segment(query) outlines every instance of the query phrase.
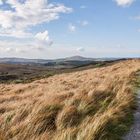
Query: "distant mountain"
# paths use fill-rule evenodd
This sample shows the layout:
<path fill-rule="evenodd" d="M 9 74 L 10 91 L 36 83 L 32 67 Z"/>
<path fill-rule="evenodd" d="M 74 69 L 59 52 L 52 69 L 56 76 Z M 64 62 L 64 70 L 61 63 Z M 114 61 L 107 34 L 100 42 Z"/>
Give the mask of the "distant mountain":
<path fill-rule="evenodd" d="M 9 63 L 14 64 L 12 63 L 21 64 L 33 64 L 33 63 L 37 64 L 41 64 L 46 63 L 51 61 L 52 60 L 38 59 L 32 59 L 18 58 L 0 58 L 0 63 Z"/>
<path fill-rule="evenodd" d="M 93 62 L 102 61 L 106 61 L 117 60 L 114 58 L 88 58 L 80 56 L 71 56 L 73 57 L 68 57 L 60 59 L 33 59 L 17 58 L 0 58 L 0 63 L 16 64 L 35 64 L 48 66 L 61 65 L 70 65 L 85 64 L 83 63 L 87 64 Z"/>
<path fill-rule="evenodd" d="M 88 58 L 80 56 L 71 56 L 73 57 L 68 57 L 61 59 L 57 59 L 60 61 L 93 61 L 95 59 L 93 58 Z"/>
<path fill-rule="evenodd" d="M 65 61 L 82 61 L 93 60 L 91 58 L 87 58 L 80 56 L 71 56 L 73 57 L 69 57 L 60 59 L 51 59 L 53 60 L 49 59 L 33 59 L 19 58 L 0 58 L 0 63 L 40 63 L 41 64 L 51 62 L 57 62 L 62 61 L 60 62 Z"/>
<path fill-rule="evenodd" d="M 89 58 L 80 56 L 76 55 L 78 56 L 67 57 L 62 59 L 57 59 L 58 62 L 58 60 L 61 61 L 107 61 L 116 60 L 119 58 Z"/>

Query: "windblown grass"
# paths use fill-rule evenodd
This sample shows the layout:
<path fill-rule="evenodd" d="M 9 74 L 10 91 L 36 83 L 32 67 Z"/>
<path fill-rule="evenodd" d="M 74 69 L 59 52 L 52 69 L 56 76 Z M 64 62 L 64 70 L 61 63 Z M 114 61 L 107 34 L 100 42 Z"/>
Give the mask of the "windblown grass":
<path fill-rule="evenodd" d="M 130 60 L 119 62 L 111 66 L 87 70 L 79 72 L 68 74 L 63 74 L 40 80 L 27 84 L 13 84 L 9 85 L 3 84 L 0 85 L 0 140 L 61 140 L 121 140 L 121 136 L 123 136 L 129 129 L 133 121 L 133 112 L 136 107 L 135 98 L 135 94 L 133 90 L 133 82 L 136 81 L 135 77 L 135 73 L 140 70 L 140 60 L 136 59 L 134 60 Z"/>

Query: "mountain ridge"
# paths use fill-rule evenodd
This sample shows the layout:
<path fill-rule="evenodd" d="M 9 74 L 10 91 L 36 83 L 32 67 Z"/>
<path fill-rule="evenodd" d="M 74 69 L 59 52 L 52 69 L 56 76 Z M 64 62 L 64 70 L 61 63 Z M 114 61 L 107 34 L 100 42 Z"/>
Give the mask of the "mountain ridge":
<path fill-rule="evenodd" d="M 8 57 L 0 58 L 0 63 L 38 63 L 43 64 L 51 62 L 57 62 L 72 61 L 101 61 L 116 60 L 121 58 L 89 58 L 78 55 L 76 55 L 74 56 L 68 57 L 56 59 L 34 59 L 24 58 L 12 57 Z"/>

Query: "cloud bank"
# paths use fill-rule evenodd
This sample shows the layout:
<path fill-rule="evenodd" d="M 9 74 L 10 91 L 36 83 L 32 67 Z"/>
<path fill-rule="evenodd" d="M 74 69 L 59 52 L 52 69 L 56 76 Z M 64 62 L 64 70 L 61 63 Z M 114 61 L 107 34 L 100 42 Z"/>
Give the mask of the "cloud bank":
<path fill-rule="evenodd" d="M 59 19 L 61 13 L 68 13 L 72 12 L 72 9 L 67 7 L 62 4 L 54 4 L 50 3 L 46 0 L 26 0 L 23 2 L 22 2 L 18 0 L 8 0 L 4 2 L 9 6 L 8 9 L 2 10 L 4 9 L 0 9 L 0 36 L 12 37 L 19 38 L 34 38 L 42 41 L 46 41 L 47 43 L 52 44 L 52 41 L 51 41 L 47 30 L 42 33 L 38 32 L 35 36 L 30 32 L 30 28 L 41 24 L 51 22 L 51 21 Z M 1 0 L 0 1 L 0 5 L 4 5 L 3 1 Z"/>
<path fill-rule="evenodd" d="M 135 0 L 114 0 L 117 2 L 118 6 L 127 7 L 125 6 L 130 6 Z"/>

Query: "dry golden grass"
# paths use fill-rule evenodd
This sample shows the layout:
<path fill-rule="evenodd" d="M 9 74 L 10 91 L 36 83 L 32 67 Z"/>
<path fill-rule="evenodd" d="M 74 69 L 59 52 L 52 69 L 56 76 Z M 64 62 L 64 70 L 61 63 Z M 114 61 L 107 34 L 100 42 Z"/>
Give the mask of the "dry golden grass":
<path fill-rule="evenodd" d="M 140 70 L 140 60 L 136 59 L 134 60 L 130 60 L 119 62 L 111 66 L 87 70 L 68 74 L 64 74 L 53 76 L 49 78 L 40 80 L 27 84 L 9 84 L 11 85 L 1 84 L 0 87 L 0 140 L 68 140 L 119 140 L 121 135 L 126 131 L 128 126 L 131 122 L 132 116 L 131 116 L 133 109 L 135 106 L 135 95 L 133 92 L 132 82 L 134 78 L 135 80 L 134 74 Z"/>

